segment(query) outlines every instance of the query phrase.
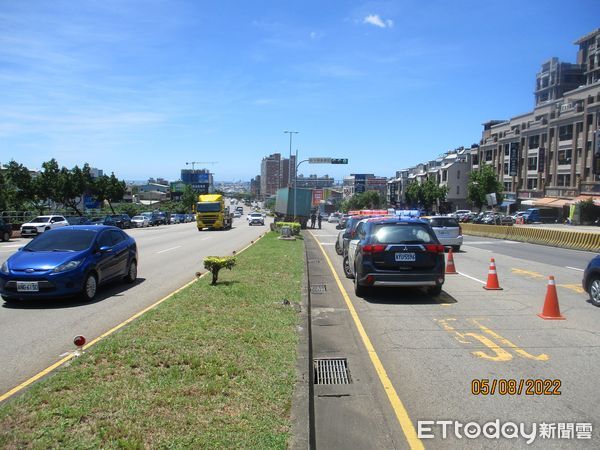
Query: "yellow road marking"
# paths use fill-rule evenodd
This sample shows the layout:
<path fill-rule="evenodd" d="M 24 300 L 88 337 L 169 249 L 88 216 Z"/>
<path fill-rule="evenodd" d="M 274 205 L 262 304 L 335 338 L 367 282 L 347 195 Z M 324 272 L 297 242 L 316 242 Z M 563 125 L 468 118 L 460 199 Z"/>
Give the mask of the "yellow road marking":
<path fill-rule="evenodd" d="M 514 268 L 512 268 L 511 271 L 516 274 L 521 275 L 527 276 L 533 278 L 539 278 L 543 279 L 547 278 L 543 275 L 539 273 L 522 269 Z"/>
<path fill-rule="evenodd" d="M 541 354 L 537 356 L 532 355 L 527 352 L 514 344 L 507 339 L 481 324 L 475 319 L 471 319 L 471 322 L 475 324 L 479 327 L 486 333 L 492 336 L 500 342 L 513 350 L 521 356 L 525 358 L 541 361 L 547 361 L 549 358 L 549 356 L 545 354 Z"/>
<path fill-rule="evenodd" d="M 333 266 L 332 263 L 321 244 L 311 232 L 311 235 L 321 250 L 339 288 L 352 317 L 373 365 L 377 373 L 390 402 L 409 445 L 411 449 L 424 449 L 424 445 L 418 437 L 412 422 L 390 379 L 369 338 L 356 311 Z"/>
<path fill-rule="evenodd" d="M 209 274 L 211 272 L 205 272 L 198 278 L 187 283 L 151 305 L 122 322 L 88 343 L 82 347 L 85 350 L 108 336 L 147 312 L 194 283 L 199 279 Z M 0 396 L 0 403 L 9 398 L 23 389 L 51 372 L 64 364 L 76 356 L 73 352 L 28 379 Z M 249 248 L 253 243 L 236 252 L 236 255 Z M 260 236 L 254 240 L 255 244 L 262 236 Z"/>
<path fill-rule="evenodd" d="M 492 361 L 508 361 L 512 359 L 513 355 L 507 351 L 507 348 L 524 358 L 540 361 L 545 361 L 549 360 L 549 356 L 545 354 L 536 355 L 532 355 L 489 328 L 481 324 L 475 319 L 469 319 L 470 322 L 479 327 L 482 331 L 491 336 L 503 345 L 502 346 L 484 335 L 472 332 L 462 333 L 458 331 L 447 322 L 456 322 L 455 318 L 437 319 L 436 321 L 459 342 L 463 344 L 471 344 L 472 342 L 467 339 L 469 337 L 477 340 L 494 352 L 494 356 L 481 351 L 476 351 L 470 352 L 475 356 Z"/>
<path fill-rule="evenodd" d="M 557 284 L 556 286 L 571 290 L 578 293 L 582 294 L 585 293 L 585 292 L 582 286 L 578 284 Z"/>

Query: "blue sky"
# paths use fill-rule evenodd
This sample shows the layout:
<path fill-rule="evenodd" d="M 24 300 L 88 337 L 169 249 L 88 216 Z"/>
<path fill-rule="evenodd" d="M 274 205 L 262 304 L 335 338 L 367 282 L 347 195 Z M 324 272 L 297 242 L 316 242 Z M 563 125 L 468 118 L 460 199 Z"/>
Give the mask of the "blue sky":
<path fill-rule="evenodd" d="M 483 122 L 517 115 L 532 110 L 535 75 L 543 61 L 554 56 L 566 62 L 575 62 L 577 47 L 572 42 L 600 26 L 600 4 L 597 0 L 484 2 L 475 0 L 445 1 L 290 1 L 98 0 L 92 1 L 0 0 L 0 163 L 14 159 L 36 169 L 51 156 L 67 167 L 86 162 L 124 179 L 177 178 L 188 161 L 218 161 L 210 166 L 217 180 L 247 180 L 260 172 L 260 159 L 273 152 L 289 153 L 289 139 L 283 130 L 295 130 L 293 145 L 303 159 L 312 156 L 348 157 L 349 166 L 302 165 L 300 173 L 328 174 L 338 179 L 349 173 L 371 173 L 390 177 L 398 170 L 432 158 L 447 150 L 479 141 Z"/>

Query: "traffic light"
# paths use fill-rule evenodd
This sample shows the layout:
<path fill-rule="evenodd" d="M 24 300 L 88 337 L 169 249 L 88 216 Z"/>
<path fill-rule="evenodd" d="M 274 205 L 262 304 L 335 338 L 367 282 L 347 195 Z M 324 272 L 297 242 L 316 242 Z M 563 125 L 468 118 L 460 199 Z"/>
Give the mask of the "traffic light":
<path fill-rule="evenodd" d="M 331 160 L 331 164 L 348 164 L 348 159 L 346 158 L 332 158 Z"/>

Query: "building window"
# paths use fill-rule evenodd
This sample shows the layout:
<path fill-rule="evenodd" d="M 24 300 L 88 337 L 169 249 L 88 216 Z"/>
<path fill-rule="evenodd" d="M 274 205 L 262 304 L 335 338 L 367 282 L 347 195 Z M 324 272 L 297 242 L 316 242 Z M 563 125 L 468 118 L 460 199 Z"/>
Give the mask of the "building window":
<path fill-rule="evenodd" d="M 571 164 L 572 158 L 572 149 L 567 149 L 563 150 L 559 150 L 558 153 L 558 165 L 567 165 Z"/>
<path fill-rule="evenodd" d="M 474 165 L 478 165 L 479 161 L 479 155 L 477 154 L 473 154 L 472 157 L 472 164 Z"/>
<path fill-rule="evenodd" d="M 459 195 L 460 191 L 460 186 L 457 185 L 456 188 L 456 195 Z"/>
<path fill-rule="evenodd" d="M 576 133 L 577 135 L 581 133 L 582 133 L 583 129 L 583 122 L 577 122 L 576 125 Z"/>
<path fill-rule="evenodd" d="M 537 157 L 529 157 L 528 159 L 527 170 L 537 170 Z"/>
<path fill-rule="evenodd" d="M 527 179 L 527 189 L 529 190 L 533 190 L 537 189 L 537 179 Z"/>
<path fill-rule="evenodd" d="M 457 170 L 457 179 L 460 179 L 460 170 Z"/>
<path fill-rule="evenodd" d="M 511 184 L 513 183 L 509 182 L 504 182 L 504 191 L 507 192 L 511 192 Z"/>
<path fill-rule="evenodd" d="M 557 186 L 561 186 L 566 187 L 570 186 L 571 182 L 571 178 L 570 174 L 560 174 L 558 175 L 557 176 Z"/>
<path fill-rule="evenodd" d="M 505 144 L 504 147 L 504 154 L 505 156 L 509 156 L 510 152 L 510 149 L 509 144 Z"/>
<path fill-rule="evenodd" d="M 559 127 L 559 140 L 561 141 L 572 140 L 573 136 L 573 129 L 572 125 L 565 125 Z"/>
<path fill-rule="evenodd" d="M 536 136 L 530 136 L 528 142 L 528 148 L 531 149 L 538 148 L 539 146 L 540 136 L 538 135 L 534 135 Z"/>
<path fill-rule="evenodd" d="M 492 161 L 493 156 L 492 151 L 493 150 L 487 150 L 485 153 L 485 161 L 488 162 Z"/>

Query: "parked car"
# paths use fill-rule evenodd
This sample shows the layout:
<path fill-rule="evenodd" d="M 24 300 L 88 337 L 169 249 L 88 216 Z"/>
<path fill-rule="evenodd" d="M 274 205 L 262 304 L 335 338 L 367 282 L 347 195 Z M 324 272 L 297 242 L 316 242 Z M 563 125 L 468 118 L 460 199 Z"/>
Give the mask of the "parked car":
<path fill-rule="evenodd" d="M 452 247 L 453 251 L 458 252 L 463 242 L 462 230 L 456 218 L 447 216 L 430 216 L 421 218 L 428 221 L 440 243 L 447 247 Z"/>
<path fill-rule="evenodd" d="M 335 250 L 338 255 L 345 255 L 347 251 L 349 242 L 354 236 L 354 232 L 358 223 L 362 220 L 372 216 L 357 216 L 350 216 L 346 222 L 345 227 L 338 234 L 335 245 Z"/>
<path fill-rule="evenodd" d="M 339 223 L 340 219 L 340 214 L 338 213 L 332 213 L 328 218 L 327 222 L 330 223 Z"/>
<path fill-rule="evenodd" d="M 510 226 L 514 224 L 514 221 L 511 216 L 507 216 L 503 214 L 497 213 L 491 213 L 482 218 L 481 224 L 490 225 L 501 225 Z"/>
<path fill-rule="evenodd" d="M 194 222 L 195 220 L 195 215 L 193 214 L 186 214 L 186 222 Z"/>
<path fill-rule="evenodd" d="M 116 226 L 122 229 L 128 229 L 132 227 L 130 215 L 126 214 L 112 214 L 111 217 L 115 220 Z"/>
<path fill-rule="evenodd" d="M 21 237 L 33 237 L 50 230 L 70 225 L 64 217 L 65 216 L 53 215 L 48 215 L 44 216 L 39 216 L 28 222 L 21 225 Z"/>
<path fill-rule="evenodd" d="M 157 213 L 151 212 L 144 212 L 140 214 L 148 218 L 149 226 L 156 226 L 160 225 L 162 220 L 158 215 Z"/>
<path fill-rule="evenodd" d="M 244 212 L 244 210 L 242 206 L 241 206 L 237 206 L 235 210 L 236 211 L 240 213 L 242 216 Z"/>
<path fill-rule="evenodd" d="M 263 225 L 265 224 L 263 215 L 260 213 L 250 213 L 248 216 L 248 222 L 249 226 L 256 225 Z"/>
<path fill-rule="evenodd" d="M 525 211 L 524 218 L 525 223 L 534 223 L 538 222 L 547 223 L 557 223 L 561 221 L 562 215 L 562 209 L 558 208 L 548 207 L 538 207 L 534 208 L 530 208 Z"/>
<path fill-rule="evenodd" d="M 150 222 L 148 217 L 143 215 L 137 215 L 131 218 L 132 227 L 133 226 L 139 228 L 144 227 L 148 227 Z"/>
<path fill-rule="evenodd" d="M 98 225 L 111 226 L 115 226 L 116 228 L 116 221 L 112 216 L 106 215 L 108 216 L 98 217 L 94 217 L 90 219 L 90 225 Z"/>
<path fill-rule="evenodd" d="M 590 302 L 594 305 L 600 307 L 600 255 L 597 255 L 590 261 L 584 272 L 582 283 L 583 289 L 588 293 L 590 298 Z"/>
<path fill-rule="evenodd" d="M 369 287 L 386 286 L 396 287 L 413 286 L 426 287 L 431 295 L 440 295 L 445 278 L 444 246 L 440 243 L 428 222 L 418 219 L 410 219 L 391 217 L 383 217 L 361 220 L 357 226 L 355 238 L 349 242 L 348 252 L 349 278 L 354 278 L 354 291 L 357 296 L 363 296 Z"/>
<path fill-rule="evenodd" d="M 8 302 L 31 298 L 50 298 L 81 295 L 87 300 L 92 300 L 96 295 L 98 286 L 112 280 L 123 279 L 130 283 L 136 281 L 138 256 L 136 243 L 134 239 L 116 227 L 96 226 L 67 226 L 45 232 L 12 255 L 0 266 L 0 294 L 4 300 Z"/>
<path fill-rule="evenodd" d="M 183 214 L 171 214 L 170 221 L 171 224 L 177 224 L 184 223 L 185 221 L 185 215 Z"/>
<path fill-rule="evenodd" d="M 2 218 L 0 218 L 0 236 L 1 240 L 5 242 L 9 240 L 12 236 L 12 225 L 6 219 Z"/>
<path fill-rule="evenodd" d="M 67 216 L 69 217 L 65 217 L 65 218 L 69 224 L 70 225 L 86 225 L 90 224 L 90 218 L 83 216 Z"/>

